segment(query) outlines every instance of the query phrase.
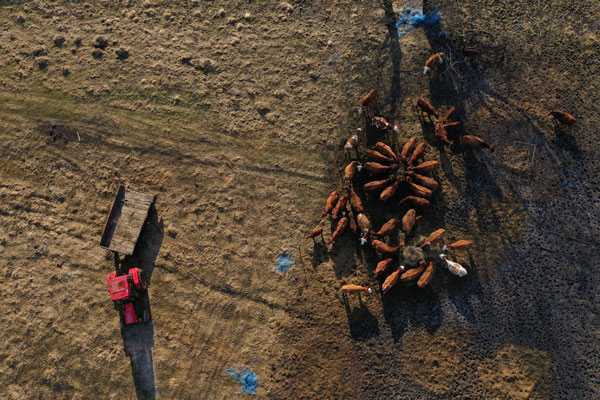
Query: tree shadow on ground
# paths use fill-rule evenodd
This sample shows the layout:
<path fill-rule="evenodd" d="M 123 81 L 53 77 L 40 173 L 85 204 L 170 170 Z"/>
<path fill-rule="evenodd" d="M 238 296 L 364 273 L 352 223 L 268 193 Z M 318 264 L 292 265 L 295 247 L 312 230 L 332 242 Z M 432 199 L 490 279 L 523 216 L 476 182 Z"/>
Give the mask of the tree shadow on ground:
<path fill-rule="evenodd" d="M 142 292 L 138 300 L 139 308 L 146 317 L 144 321 L 137 324 L 121 326 L 121 333 L 123 340 L 125 352 L 130 358 L 134 383 L 138 399 L 156 399 L 156 390 L 152 352 L 154 344 L 154 327 L 151 315 L 151 310 L 148 290 Z M 155 205 L 151 205 L 148 217 L 143 227 L 134 251 L 133 255 L 125 257 L 120 263 L 120 271 L 127 271 L 131 268 L 142 268 L 149 286 L 151 281 L 152 275 L 164 236 L 164 229 L 162 220 L 159 221 Z"/>

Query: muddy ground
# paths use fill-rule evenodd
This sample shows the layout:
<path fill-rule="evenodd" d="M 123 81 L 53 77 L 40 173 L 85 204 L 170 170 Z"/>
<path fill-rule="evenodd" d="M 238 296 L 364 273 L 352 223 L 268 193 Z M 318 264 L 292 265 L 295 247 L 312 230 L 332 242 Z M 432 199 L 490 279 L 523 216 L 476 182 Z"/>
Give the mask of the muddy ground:
<path fill-rule="evenodd" d="M 388 398 L 593 399 L 600 397 L 598 353 L 598 264 L 595 255 L 600 224 L 598 168 L 600 6 L 595 0 L 569 1 L 426 1 L 425 12 L 437 6 L 442 16 L 441 25 L 416 29 L 400 38 L 394 22 L 404 3 L 369 1 L 266 2 L 260 1 L 4 1 L 0 2 L 0 225 L 0 393 L 2 398 L 135 398 L 137 392 L 142 398 L 227 399 L 245 395 L 225 370 L 231 366 L 248 366 L 258 374 L 257 398 L 376 399 Z M 445 227 L 449 239 L 471 238 L 479 245 L 456 259 L 470 271 L 466 279 L 453 278 L 438 264 L 432 285 L 424 290 L 400 285 L 384 296 L 371 270 L 378 257 L 347 234 L 333 246 L 314 245 L 302 236 L 320 223 L 328 239 L 330 224 L 317 218 L 330 191 L 341 186 L 342 146 L 353 129 L 366 123 L 356 112 L 357 100 L 371 88 L 379 89 L 376 112 L 399 126 L 400 134 L 387 138 L 398 147 L 414 134 L 431 145 L 425 158 L 443 163 L 435 175 L 441 183 L 412 240 L 416 242 L 435 229 Z M 149 293 L 153 322 L 134 331 L 122 331 L 106 290 L 105 277 L 114 269 L 112 259 L 97 245 L 118 184 L 158 195 L 155 215 L 132 259 L 152 271 Z M 442 147 L 412 105 L 422 95 L 443 111 L 455 104 L 461 127 L 450 135 L 475 134 L 497 145 L 494 153 Z M 404 191 L 384 206 L 369 199 L 367 211 L 376 226 L 405 210 L 397 204 Z M 361 283 L 377 289 L 374 295 L 342 301 L 338 290 L 343 283 Z M 573 129 L 558 129 L 545 114 L 552 108 L 562 108 L 579 118 Z M 421 74 L 423 61 L 437 50 L 447 52 L 450 62 L 427 78 Z M 286 275 L 272 271 L 279 254 L 290 251 L 298 262 Z M 465 60 L 459 49 L 464 45 L 481 53 L 472 60 Z M 379 137 L 370 130 L 369 143 Z"/>

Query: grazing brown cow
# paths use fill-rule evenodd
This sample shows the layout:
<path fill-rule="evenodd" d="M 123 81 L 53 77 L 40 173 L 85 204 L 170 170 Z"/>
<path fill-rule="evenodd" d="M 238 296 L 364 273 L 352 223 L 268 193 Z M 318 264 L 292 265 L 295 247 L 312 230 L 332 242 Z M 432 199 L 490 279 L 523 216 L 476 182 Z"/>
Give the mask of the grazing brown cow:
<path fill-rule="evenodd" d="M 463 45 L 461 48 L 461 51 L 464 57 L 472 57 L 478 55 L 479 53 L 477 50 L 465 48 Z"/>
<path fill-rule="evenodd" d="M 417 174 L 412 171 L 408 171 L 407 174 L 409 176 L 416 182 L 423 186 L 428 187 L 431 191 L 435 191 L 438 185 L 438 182 L 434 179 L 423 175 Z"/>
<path fill-rule="evenodd" d="M 372 232 L 372 235 L 381 237 L 390 236 L 396 229 L 398 224 L 398 220 L 396 218 L 392 218 L 389 220 L 384 224 L 382 226 L 378 232 Z"/>
<path fill-rule="evenodd" d="M 415 224 L 418 220 L 422 218 L 421 216 L 417 217 L 416 214 L 416 210 L 414 209 L 409 209 L 406 213 L 402 219 L 402 225 L 403 223 L 402 229 L 404 233 L 406 239 L 412 230 Z"/>
<path fill-rule="evenodd" d="M 425 263 L 422 261 L 419 262 L 419 267 L 411 269 L 410 269 L 403 274 L 402 273 L 401 280 L 404 282 L 408 282 L 413 281 L 418 279 L 425 269 Z"/>
<path fill-rule="evenodd" d="M 432 195 L 432 191 L 429 189 L 423 186 L 413 183 L 411 177 L 409 176 L 407 177 L 406 178 L 406 182 L 407 180 L 410 190 L 416 195 L 422 197 L 429 197 Z"/>
<path fill-rule="evenodd" d="M 367 93 L 362 99 L 358 106 L 358 113 L 360 114 L 373 103 L 377 95 L 377 89 L 373 89 Z"/>
<path fill-rule="evenodd" d="M 444 144 L 450 147 L 453 145 L 453 141 L 449 141 L 447 137 L 447 132 L 445 128 L 451 124 L 448 124 L 436 123 L 434 132 L 436 137 Z M 451 123 L 454 124 L 459 124 L 457 123 Z"/>
<path fill-rule="evenodd" d="M 439 114 L 435 109 L 429 102 L 422 98 L 418 98 L 416 105 L 421 111 L 434 116 L 439 119 Z"/>
<path fill-rule="evenodd" d="M 348 284 L 341 287 L 341 290 L 344 295 L 347 294 L 358 294 L 365 293 L 370 294 L 372 293 L 372 289 L 367 287 L 362 286 L 353 284 Z"/>
<path fill-rule="evenodd" d="M 403 180 L 403 176 L 398 176 L 393 184 L 385 188 L 380 195 L 380 199 L 383 201 L 386 201 L 392 198 L 395 194 L 400 184 Z"/>
<path fill-rule="evenodd" d="M 409 166 L 407 169 L 414 172 L 422 174 L 423 173 L 428 173 L 433 171 L 439 167 L 441 162 L 433 160 L 431 161 L 427 161 L 420 164 L 416 166 Z"/>
<path fill-rule="evenodd" d="M 417 160 L 422 157 L 424 153 L 427 148 L 427 146 L 425 142 L 421 142 L 415 149 L 409 161 L 409 165 L 413 165 L 416 164 Z"/>
<path fill-rule="evenodd" d="M 470 249 L 474 247 L 474 242 L 470 240 L 459 240 L 454 243 L 447 245 L 445 245 L 442 249 L 442 251 L 446 251 L 448 249 L 455 251 L 462 250 L 466 250 Z"/>
<path fill-rule="evenodd" d="M 360 172 L 363 168 L 361 164 L 357 161 L 353 161 L 347 165 L 344 170 L 344 179 L 347 181 L 352 181 L 356 173 L 356 172 Z"/>
<path fill-rule="evenodd" d="M 434 269 L 433 261 L 429 260 L 429 263 L 426 269 L 421 276 L 418 281 L 417 285 L 420 289 L 426 286 L 432 281 Z"/>
<path fill-rule="evenodd" d="M 412 152 L 416 144 L 417 138 L 416 136 L 413 136 L 403 147 L 400 158 L 405 164 L 408 159 L 409 154 Z"/>
<path fill-rule="evenodd" d="M 397 162 L 401 161 L 400 160 L 393 151 L 390 146 L 382 142 L 377 142 L 374 147 L 374 149 L 387 156 L 394 159 Z"/>
<path fill-rule="evenodd" d="M 410 206 L 418 208 L 425 208 L 429 207 L 430 203 L 428 200 L 417 196 L 411 196 L 413 195 L 405 197 L 401 200 L 399 204 L 401 205 L 405 203 L 409 204 Z"/>
<path fill-rule="evenodd" d="M 438 229 L 430 234 L 425 240 L 425 242 L 419 247 L 422 248 L 426 246 L 429 246 L 434 243 L 440 240 L 446 231 L 443 229 Z"/>
<path fill-rule="evenodd" d="M 394 287 L 398 280 L 400 273 L 404 271 L 402 268 L 398 268 L 395 272 L 392 273 L 387 277 L 382 285 L 382 291 L 385 295 L 390 289 Z"/>
<path fill-rule="evenodd" d="M 342 217 L 338 222 L 336 229 L 333 233 L 329 239 L 330 243 L 334 243 L 337 238 L 342 235 L 348 226 L 348 218 L 346 217 Z"/>
<path fill-rule="evenodd" d="M 396 133 L 400 132 L 399 131 L 399 128 L 388 123 L 386 119 L 382 117 L 373 117 L 372 120 L 372 125 L 374 125 L 377 129 L 386 130 L 392 130 Z"/>
<path fill-rule="evenodd" d="M 397 169 L 397 165 L 395 164 L 394 164 L 387 166 L 374 162 L 366 162 L 362 165 L 368 172 L 374 175 L 381 174 L 389 173 Z"/>
<path fill-rule="evenodd" d="M 371 227 L 371 224 L 370 220 L 363 214 L 361 213 L 357 215 L 357 220 L 359 228 L 361 232 L 361 237 L 360 241 L 361 245 L 363 245 L 367 242 L 367 238 L 369 235 Z"/>
<path fill-rule="evenodd" d="M 466 146 L 469 146 L 475 148 L 481 148 L 481 149 L 485 148 L 489 149 L 490 153 L 494 151 L 494 145 L 490 145 L 484 140 L 476 136 L 470 135 L 464 135 L 461 139 L 462 144 Z"/>
<path fill-rule="evenodd" d="M 552 116 L 555 120 L 562 124 L 566 125 L 570 127 L 571 126 L 576 123 L 576 118 L 572 115 L 566 112 L 558 110 L 552 110 L 547 114 Z"/>
<path fill-rule="evenodd" d="M 427 74 L 434 65 L 442 65 L 444 58 L 445 60 L 445 56 L 443 52 L 441 52 L 433 55 L 427 60 L 425 64 L 423 74 Z"/>
<path fill-rule="evenodd" d="M 306 239 L 312 238 L 314 242 L 314 238 L 320 235 L 322 236 L 323 228 L 321 227 L 317 227 L 319 228 L 315 228 L 311 233 L 306 236 Z"/>
<path fill-rule="evenodd" d="M 377 181 L 367 182 L 369 183 L 364 184 L 363 189 L 367 192 L 375 192 L 379 191 L 383 189 L 391 183 L 389 182 L 391 182 L 396 179 L 392 174 L 388 179 L 381 180 Z"/>
<path fill-rule="evenodd" d="M 321 217 L 322 218 L 326 215 L 331 213 L 331 212 L 337 203 L 339 198 L 339 192 L 335 189 L 329 196 L 326 202 L 326 206 L 324 211 L 322 212 Z"/>
<path fill-rule="evenodd" d="M 395 262 L 393 258 L 388 258 L 384 260 L 383 260 L 378 263 L 376 268 L 374 272 L 374 274 L 380 276 L 385 274 L 391 267 Z M 401 266 L 400 268 L 405 268 Z"/>
<path fill-rule="evenodd" d="M 361 199 L 360 198 L 349 186 L 344 186 L 344 189 L 346 189 L 348 193 L 349 198 L 352 209 L 355 213 L 362 213 L 364 210 Z"/>
<path fill-rule="evenodd" d="M 336 219 L 339 218 L 342 213 L 342 211 L 345 211 L 348 198 L 349 197 L 345 195 L 341 197 L 340 197 L 333 211 L 332 215 L 332 219 Z"/>
<path fill-rule="evenodd" d="M 392 163 L 395 161 L 391 158 L 386 156 L 375 150 L 370 149 L 366 149 L 364 153 L 364 156 L 374 161 L 378 162 L 388 163 Z"/>
<path fill-rule="evenodd" d="M 437 123 L 436 122 L 435 129 L 435 136 L 446 145 L 451 146 L 453 145 L 453 142 L 448 140 L 446 128 L 449 127 L 458 125 L 461 123 L 457 122 L 447 123 L 447 122 L 456 109 L 453 105 L 447 112 L 443 119 Z"/>
<path fill-rule="evenodd" d="M 380 252 L 381 254 L 391 256 L 396 256 L 398 252 L 399 252 L 403 245 L 401 244 L 395 247 L 390 246 L 383 242 L 378 240 L 373 240 L 371 243 L 372 247 L 376 250 Z"/>
<path fill-rule="evenodd" d="M 348 214 L 346 216 L 348 217 L 349 221 L 349 226 L 353 233 L 357 234 L 359 231 L 359 230 L 358 226 L 354 217 Z"/>

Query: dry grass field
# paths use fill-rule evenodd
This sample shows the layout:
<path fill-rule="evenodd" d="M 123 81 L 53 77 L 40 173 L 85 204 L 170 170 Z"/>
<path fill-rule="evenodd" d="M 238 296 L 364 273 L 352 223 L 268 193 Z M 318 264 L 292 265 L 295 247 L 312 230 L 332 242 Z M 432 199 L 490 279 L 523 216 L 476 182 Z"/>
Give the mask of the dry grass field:
<path fill-rule="evenodd" d="M 395 22 L 405 3 L 386 1 L 288 1 L 238 0 L 0 1 L 0 399 L 112 399 L 137 397 L 166 399 L 228 399 L 247 396 L 225 371 L 231 366 L 247 366 L 258 374 L 257 399 L 599 399 L 600 354 L 598 313 L 600 202 L 599 190 L 600 6 L 597 0 L 427 1 L 413 4 L 427 12 L 436 7 L 443 18 L 438 25 L 413 30 L 400 37 Z M 342 187 L 343 144 L 357 126 L 365 127 L 365 120 L 355 112 L 358 101 L 371 88 L 379 89 L 376 111 L 400 128 L 391 140 L 397 150 L 413 135 L 430 144 L 424 159 L 442 162 L 434 177 L 441 183 L 411 241 L 418 242 L 437 228 L 445 228 L 449 239 L 473 239 L 477 247 L 456 257 L 470 272 L 464 279 L 453 278 L 438 262 L 432 284 L 423 290 L 400 284 L 384 296 L 372 272 L 377 255 L 347 233 L 332 246 L 316 245 L 303 237 L 320 223 L 329 238 L 330 221 L 318 218 L 330 191 Z M 145 230 L 135 259 L 152 267 L 149 295 L 153 319 L 142 331 L 122 329 L 106 288 L 106 275 L 114 270 L 110 256 L 98 244 L 118 184 L 157 195 L 156 213 Z M 441 146 L 413 106 L 423 96 L 443 112 L 454 105 L 461 126 L 451 135 L 476 134 L 497 146 L 493 153 Z M 398 205 L 402 192 L 384 206 L 370 198 L 367 211 L 375 227 L 406 210 Z M 345 283 L 370 285 L 375 294 L 343 302 L 338 289 Z M 546 114 L 555 107 L 570 112 L 579 120 L 572 128 L 557 128 Z M 424 60 L 439 50 L 448 54 L 448 62 L 428 77 L 422 74 Z M 129 340 L 143 344 L 146 366 L 132 365 L 124 349 Z M 297 263 L 285 274 L 273 272 L 278 255 L 291 252 Z M 153 372 L 156 390 L 142 390 L 139 375 Z M 462 57 L 461 46 L 480 52 L 473 60 Z"/>

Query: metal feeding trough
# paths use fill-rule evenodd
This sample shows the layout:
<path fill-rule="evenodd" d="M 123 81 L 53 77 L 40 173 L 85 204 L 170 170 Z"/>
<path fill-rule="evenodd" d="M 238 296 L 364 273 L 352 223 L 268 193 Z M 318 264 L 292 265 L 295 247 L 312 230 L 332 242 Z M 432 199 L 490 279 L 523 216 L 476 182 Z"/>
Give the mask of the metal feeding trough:
<path fill-rule="evenodd" d="M 127 255 L 132 255 L 151 206 L 154 202 L 157 196 L 141 192 L 136 191 L 120 186 L 117 192 L 107 221 L 101 239 L 100 246 L 105 249 Z"/>

